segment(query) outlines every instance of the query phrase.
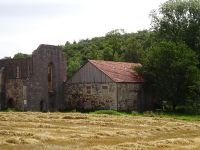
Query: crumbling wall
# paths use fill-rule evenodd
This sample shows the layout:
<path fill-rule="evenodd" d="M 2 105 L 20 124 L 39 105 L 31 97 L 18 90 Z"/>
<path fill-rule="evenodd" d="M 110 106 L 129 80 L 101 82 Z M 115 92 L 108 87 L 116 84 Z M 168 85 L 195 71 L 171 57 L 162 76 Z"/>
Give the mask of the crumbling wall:
<path fill-rule="evenodd" d="M 26 90 L 25 92 L 26 86 L 26 80 L 20 79 L 10 79 L 6 80 L 5 90 L 6 92 L 6 105 L 7 109 L 9 107 L 13 107 L 18 109 L 19 110 L 24 110 L 26 106 L 25 105 L 27 104 L 24 104 L 24 100 L 26 99 Z"/>
<path fill-rule="evenodd" d="M 22 59 L 10 59 L 0 60 L 0 69 L 4 68 L 3 69 L 4 78 L 1 78 L 1 85 L 0 90 L 1 95 L 0 102 L 1 108 L 7 108 L 9 105 L 16 108 L 20 110 L 39 111 L 54 111 L 64 109 L 65 105 L 63 95 L 63 83 L 66 79 L 66 62 L 63 54 L 62 53 L 62 48 L 58 46 L 48 45 L 40 45 L 33 53 L 30 57 Z M 54 66 L 54 73 L 52 77 L 53 87 L 51 91 L 48 90 L 48 65 L 51 64 Z"/>
<path fill-rule="evenodd" d="M 40 45 L 37 50 L 34 51 L 32 55 L 33 63 L 33 74 L 32 78 L 29 79 L 28 84 L 28 108 L 29 110 L 38 111 L 55 111 L 64 109 L 65 105 L 63 99 L 63 83 L 66 79 L 66 63 L 61 47 L 57 46 L 47 45 Z M 54 68 L 53 73 L 54 71 L 53 80 L 53 88 L 50 92 L 48 89 L 48 68 L 49 64 L 53 64 Z"/>
<path fill-rule="evenodd" d="M 4 109 L 10 107 L 16 108 L 20 110 L 25 110 L 26 105 L 24 105 L 24 103 L 26 99 L 24 96 L 25 89 L 27 89 L 26 85 L 26 81 L 32 74 L 32 57 L 26 57 L 28 58 L 18 59 L 6 59 L 0 60 L 0 76 L 1 80 L 0 87 L 0 109 Z"/>

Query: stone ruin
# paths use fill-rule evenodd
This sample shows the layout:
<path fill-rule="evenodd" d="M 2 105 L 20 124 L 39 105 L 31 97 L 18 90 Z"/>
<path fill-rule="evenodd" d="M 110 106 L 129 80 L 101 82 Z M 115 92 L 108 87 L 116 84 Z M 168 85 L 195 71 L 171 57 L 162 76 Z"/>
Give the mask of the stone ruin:
<path fill-rule="evenodd" d="M 31 56 L 26 58 L 20 59 L 4 59 L 0 60 L 0 109 L 13 108 L 23 111 L 56 111 L 65 109 L 64 106 L 66 106 L 63 96 L 63 87 L 66 80 L 66 63 L 65 58 L 62 52 L 62 48 L 58 46 L 46 45 L 42 44 L 34 51 Z"/>

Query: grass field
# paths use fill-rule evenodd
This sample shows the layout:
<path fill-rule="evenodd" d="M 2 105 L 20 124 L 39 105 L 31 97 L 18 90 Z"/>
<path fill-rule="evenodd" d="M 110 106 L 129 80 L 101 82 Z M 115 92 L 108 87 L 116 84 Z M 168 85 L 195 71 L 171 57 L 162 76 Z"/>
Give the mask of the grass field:
<path fill-rule="evenodd" d="M 39 150 L 48 149 L 53 150 L 60 149 L 69 150 L 67 149 L 77 150 L 75 149 L 86 150 L 90 149 L 97 150 L 110 150 L 121 149 L 125 150 L 140 149 L 148 149 L 152 150 L 159 149 L 159 150 L 166 149 L 193 149 L 200 150 L 200 121 L 187 121 L 174 119 L 170 117 L 158 116 L 151 117 L 124 115 L 117 114 L 115 115 L 102 114 L 60 113 L 44 113 L 22 112 L 0 112 L 0 149 L 12 149 L 21 150 L 25 149 L 32 150 Z"/>

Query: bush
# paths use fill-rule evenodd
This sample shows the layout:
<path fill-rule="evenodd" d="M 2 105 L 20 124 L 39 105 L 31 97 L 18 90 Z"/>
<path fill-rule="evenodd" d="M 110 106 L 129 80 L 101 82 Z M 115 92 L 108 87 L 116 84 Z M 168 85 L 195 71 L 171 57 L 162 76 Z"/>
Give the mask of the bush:
<path fill-rule="evenodd" d="M 8 108 L 2 111 L 9 112 L 19 112 L 19 110 L 15 108 Z"/>

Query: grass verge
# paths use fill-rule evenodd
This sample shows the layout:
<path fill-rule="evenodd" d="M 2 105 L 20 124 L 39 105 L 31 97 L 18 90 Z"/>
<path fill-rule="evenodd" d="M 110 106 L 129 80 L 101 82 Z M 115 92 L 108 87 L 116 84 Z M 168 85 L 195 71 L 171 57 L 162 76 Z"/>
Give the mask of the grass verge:
<path fill-rule="evenodd" d="M 113 110 L 96 110 L 98 111 L 90 112 L 88 113 L 91 114 L 103 114 L 119 116 L 127 115 L 128 116 L 135 116 L 152 117 L 169 118 L 180 120 L 191 121 L 200 121 L 200 115 L 195 115 L 181 114 L 173 113 L 159 112 L 161 113 L 153 112 L 146 112 L 142 113 L 132 112 L 126 113 L 128 112 L 120 112 Z"/>
<path fill-rule="evenodd" d="M 6 109 L 0 111 L 2 112 L 20 112 L 18 109 L 14 108 L 8 108 Z"/>
<path fill-rule="evenodd" d="M 127 115 L 132 115 L 129 113 L 124 112 L 120 112 L 113 110 L 96 110 L 98 111 L 90 112 L 88 113 L 91 114 L 101 114 L 114 115 L 118 116 Z"/>

